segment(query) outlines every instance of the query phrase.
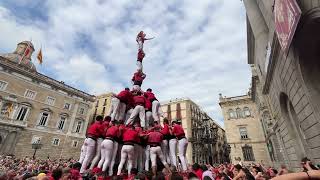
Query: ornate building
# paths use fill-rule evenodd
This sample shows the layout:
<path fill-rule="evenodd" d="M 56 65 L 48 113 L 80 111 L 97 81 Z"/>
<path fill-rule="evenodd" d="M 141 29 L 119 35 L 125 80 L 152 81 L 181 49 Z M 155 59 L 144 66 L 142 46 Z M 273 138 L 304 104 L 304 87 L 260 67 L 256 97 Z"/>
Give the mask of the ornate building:
<path fill-rule="evenodd" d="M 285 163 L 290 169 L 299 171 L 301 166 L 299 161 L 306 156 L 316 163 L 320 163 L 320 92 L 319 88 L 320 80 L 320 56 L 319 52 L 320 44 L 320 2 L 317 0 L 289 1 L 279 0 L 275 1 L 265 0 L 243 0 L 246 9 L 247 19 L 248 64 L 252 66 L 253 77 L 252 80 L 252 94 L 262 116 L 265 126 L 265 131 L 269 149 L 272 159 L 276 163 Z"/>
<path fill-rule="evenodd" d="M 111 103 L 112 94 L 114 93 L 106 93 L 104 94 L 103 94 L 96 96 L 96 100 L 93 107 L 93 116 L 92 121 L 98 115 L 102 115 L 104 118 L 108 113 L 110 109 Z"/>
<path fill-rule="evenodd" d="M 16 50 L 12 53 L 0 55 L 0 150 L 0 154 L 13 154 L 19 157 L 26 156 L 32 156 L 34 152 L 34 148 L 39 148 L 36 155 L 38 157 L 45 158 L 49 157 L 56 158 L 69 158 L 71 157 L 78 158 L 82 142 L 85 136 L 86 130 L 88 123 L 90 111 L 95 97 L 69 86 L 62 82 L 57 81 L 38 72 L 31 60 L 31 56 L 34 50 L 32 43 L 27 41 L 19 43 Z"/>
<path fill-rule="evenodd" d="M 228 151 L 228 147 L 226 143 L 225 133 L 223 129 L 212 119 L 196 104 L 191 100 L 187 98 L 181 99 L 176 99 L 161 103 L 161 107 L 167 118 L 170 120 L 176 119 L 182 122 L 182 125 L 184 129 L 189 142 L 187 153 L 187 159 L 189 163 L 208 163 L 212 164 L 217 163 L 227 162 L 229 156 Z"/>
<path fill-rule="evenodd" d="M 266 164 L 270 164 L 270 159 L 266 142 L 265 141 L 265 137 L 263 131 L 263 127 L 260 120 L 260 116 L 256 108 L 256 106 L 250 95 L 246 95 L 233 97 L 224 97 L 220 94 L 220 99 L 219 105 L 221 106 L 224 118 L 224 122 L 226 131 L 227 140 L 231 148 L 231 159 L 233 163 L 239 162 L 240 161 L 246 163 L 258 162 L 260 164 L 262 160 Z"/>

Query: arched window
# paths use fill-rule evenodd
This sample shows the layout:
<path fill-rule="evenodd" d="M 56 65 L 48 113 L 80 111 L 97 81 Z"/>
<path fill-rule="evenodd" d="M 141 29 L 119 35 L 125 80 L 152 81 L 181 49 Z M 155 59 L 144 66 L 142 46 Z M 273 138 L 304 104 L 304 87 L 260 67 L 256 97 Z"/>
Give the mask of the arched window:
<path fill-rule="evenodd" d="M 236 115 L 233 109 L 229 109 L 228 112 L 229 118 L 232 119 L 236 118 Z"/>
<path fill-rule="evenodd" d="M 250 111 L 248 107 L 244 107 L 243 111 L 244 113 L 245 118 L 246 117 L 250 117 L 251 115 Z"/>
<path fill-rule="evenodd" d="M 243 118 L 243 114 L 241 109 L 239 108 L 237 108 L 236 111 L 237 118 Z"/>

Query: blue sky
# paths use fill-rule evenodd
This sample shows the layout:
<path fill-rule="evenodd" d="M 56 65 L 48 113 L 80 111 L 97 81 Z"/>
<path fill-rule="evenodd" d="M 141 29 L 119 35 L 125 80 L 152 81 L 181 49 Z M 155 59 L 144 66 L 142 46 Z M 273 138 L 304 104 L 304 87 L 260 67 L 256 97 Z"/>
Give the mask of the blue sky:
<path fill-rule="evenodd" d="M 245 12 L 242 2 L 238 0 L 202 0 L 198 1 L 190 0 L 151 1 L 111 0 L 70 1 L 60 0 L 51 1 L 37 0 L 30 1 L 22 0 L 0 1 L 0 53 L 12 52 L 18 42 L 31 39 L 37 50 L 42 46 L 44 62 L 41 66 L 36 63 L 35 52 L 33 60 L 37 67 L 38 71 L 75 87 L 93 94 L 99 94 L 110 91 L 118 92 L 126 86 L 131 86 L 130 79 L 136 68 L 136 55 L 137 49 L 135 37 L 140 30 L 144 30 L 149 37 L 155 36 L 154 40 L 145 42 L 146 56 L 144 62 L 144 71 L 148 75 L 143 85 L 143 89 L 151 87 L 160 101 L 183 97 L 189 97 L 198 104 L 215 119 L 221 124 L 223 119 L 218 102 L 218 94 L 233 96 L 245 94 L 250 86 L 250 70 L 247 64 Z"/>

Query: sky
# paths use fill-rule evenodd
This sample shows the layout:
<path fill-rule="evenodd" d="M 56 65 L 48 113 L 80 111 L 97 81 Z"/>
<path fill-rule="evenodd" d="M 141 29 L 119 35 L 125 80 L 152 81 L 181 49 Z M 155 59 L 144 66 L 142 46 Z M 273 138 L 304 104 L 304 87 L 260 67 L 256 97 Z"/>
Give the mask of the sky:
<path fill-rule="evenodd" d="M 36 53 L 33 54 L 33 61 L 39 72 L 94 95 L 98 95 L 107 92 L 120 92 L 123 88 L 132 86 L 131 79 L 133 74 L 136 70 L 137 45 L 135 39 L 138 32 L 142 30 L 150 37 L 155 39 L 145 42 L 144 49 L 146 55 L 143 62 L 144 72 L 147 76 L 143 84 L 142 89 L 152 88 L 157 98 L 162 101 L 178 98 L 189 97 L 223 127 L 223 117 L 219 103 L 219 92 L 226 96 L 236 96 L 246 94 L 250 85 L 251 78 L 250 69 L 247 61 L 245 9 L 243 3 L 238 0 L 169 0 L 165 1 L 153 0 L 146 1 L 142 0 L 57 0 L 51 1 L 47 0 L 2 0 L 0 4 L 0 53 L 14 52 L 17 43 L 26 40 L 31 40 L 37 52 L 42 46 L 43 64 L 39 65 L 36 60 Z"/>

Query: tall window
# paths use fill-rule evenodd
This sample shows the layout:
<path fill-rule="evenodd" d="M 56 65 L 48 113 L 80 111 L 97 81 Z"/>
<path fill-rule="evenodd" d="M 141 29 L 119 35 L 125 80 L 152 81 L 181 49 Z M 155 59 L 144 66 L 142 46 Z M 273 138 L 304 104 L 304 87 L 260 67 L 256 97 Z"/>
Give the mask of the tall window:
<path fill-rule="evenodd" d="M 243 157 L 244 157 L 244 161 L 255 161 L 253 150 L 251 146 L 247 145 L 246 145 L 242 147 Z"/>
<path fill-rule="evenodd" d="M 236 111 L 237 118 L 242 118 L 243 117 L 242 114 L 242 110 L 239 108 L 237 108 Z"/>
<path fill-rule="evenodd" d="M 60 140 L 59 138 L 53 138 L 52 145 L 57 146 L 59 146 Z"/>
<path fill-rule="evenodd" d="M 236 115 L 233 109 L 229 109 L 228 112 L 229 118 L 232 119 L 236 118 Z"/>
<path fill-rule="evenodd" d="M 37 125 L 42 126 L 46 126 L 48 120 L 49 114 L 50 113 L 44 112 L 42 114 L 41 112 L 39 124 Z"/>
<path fill-rule="evenodd" d="M 0 91 L 4 91 L 6 88 L 8 83 L 3 81 L 0 81 Z"/>
<path fill-rule="evenodd" d="M 72 147 L 74 147 L 74 148 L 78 146 L 78 141 L 74 140 L 72 142 Z"/>
<path fill-rule="evenodd" d="M 63 109 L 71 110 L 70 109 L 70 105 L 71 107 L 70 103 L 65 103 Z"/>
<path fill-rule="evenodd" d="M 250 117 L 251 115 L 250 111 L 248 107 L 244 107 L 244 109 L 243 109 L 245 117 Z"/>
<path fill-rule="evenodd" d="M 240 127 L 239 130 L 241 139 L 248 139 L 248 136 L 246 127 Z"/>
<path fill-rule="evenodd" d="M 80 119 L 78 122 L 77 120 L 75 131 L 76 133 L 80 133 L 82 126 L 82 122 Z"/>
<path fill-rule="evenodd" d="M 55 102 L 55 98 L 48 96 L 46 102 L 46 104 L 53 106 Z"/>
<path fill-rule="evenodd" d="M 104 101 L 104 105 L 103 103 L 104 107 L 107 103 L 107 97 Z"/>
<path fill-rule="evenodd" d="M 27 89 L 25 93 L 25 97 L 30 99 L 34 99 L 36 95 L 36 92 L 31 90 L 29 90 Z"/>
<path fill-rule="evenodd" d="M 29 109 L 29 107 L 24 105 L 21 105 L 18 111 L 18 113 L 16 117 L 16 120 L 23 121 L 26 119 Z"/>
<path fill-rule="evenodd" d="M 102 114 L 103 116 L 105 113 L 105 107 L 103 107 Z"/>
<path fill-rule="evenodd" d="M 79 113 L 83 115 L 85 110 L 82 106 L 79 110 Z"/>
<path fill-rule="evenodd" d="M 65 116 L 61 116 L 58 124 L 58 130 L 63 130 L 65 124 L 66 118 Z"/>

